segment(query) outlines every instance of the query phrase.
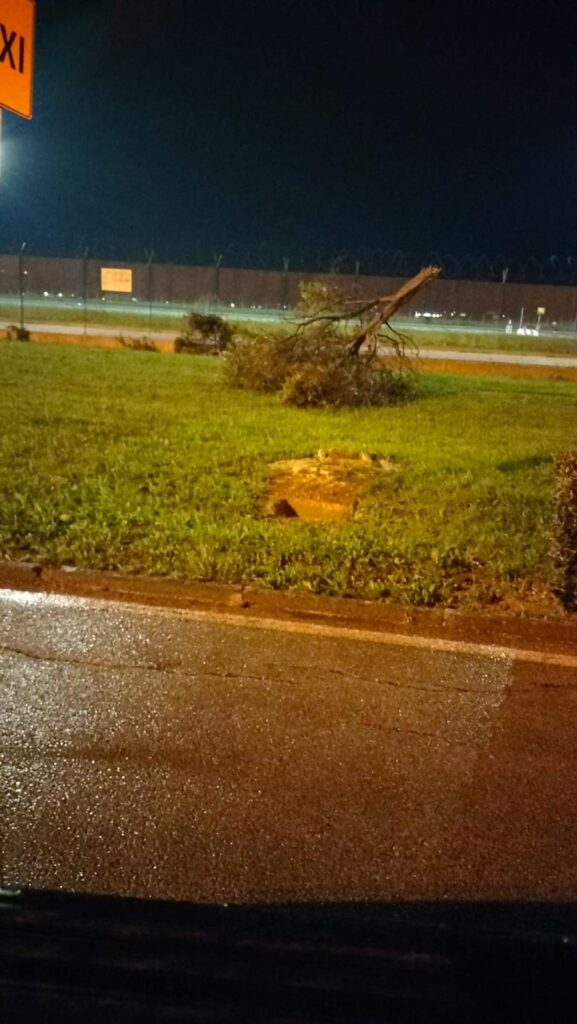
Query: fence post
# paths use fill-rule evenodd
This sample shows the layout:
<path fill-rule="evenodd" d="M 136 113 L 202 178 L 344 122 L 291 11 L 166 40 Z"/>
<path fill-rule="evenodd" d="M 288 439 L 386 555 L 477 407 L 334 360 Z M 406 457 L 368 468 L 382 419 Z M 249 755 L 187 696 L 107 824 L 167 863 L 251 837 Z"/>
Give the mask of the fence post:
<path fill-rule="evenodd" d="M 148 338 L 151 339 L 152 306 L 152 260 L 154 256 L 154 252 L 152 248 L 149 250 L 145 250 L 145 254 L 147 257 L 147 286 L 149 310 L 148 321 Z"/>
<path fill-rule="evenodd" d="M 85 248 L 82 259 L 82 278 L 83 300 L 83 331 L 85 337 L 87 333 L 87 260 L 89 249 Z"/>
<path fill-rule="evenodd" d="M 286 256 L 283 259 L 284 272 L 283 291 L 283 308 L 286 309 L 288 308 L 288 297 L 289 279 L 288 275 L 290 262 L 290 258 Z"/>
<path fill-rule="evenodd" d="M 20 296 L 20 329 L 23 336 L 24 328 L 24 286 L 23 253 L 26 246 L 26 242 L 23 242 L 20 248 L 18 255 L 19 290 Z"/>
<path fill-rule="evenodd" d="M 504 296 L 505 286 L 507 281 L 509 270 L 508 266 L 503 269 L 502 274 L 502 279 L 500 292 L 499 313 L 499 325 L 503 316 Z"/>
<path fill-rule="evenodd" d="M 217 254 L 213 252 L 213 257 L 215 261 L 214 293 L 214 304 L 215 310 L 218 310 L 220 302 L 220 268 L 223 257 L 223 253 Z"/>

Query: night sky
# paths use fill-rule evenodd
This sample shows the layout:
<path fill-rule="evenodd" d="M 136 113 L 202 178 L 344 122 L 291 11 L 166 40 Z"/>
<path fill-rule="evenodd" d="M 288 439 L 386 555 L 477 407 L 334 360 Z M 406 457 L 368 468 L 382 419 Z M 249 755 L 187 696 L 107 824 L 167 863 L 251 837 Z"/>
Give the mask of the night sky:
<path fill-rule="evenodd" d="M 5 114 L 1 202 L 0 249 L 25 239 L 35 249 L 66 254 L 83 245 L 113 244 L 137 251 L 150 245 L 163 254 L 191 252 L 199 239 L 210 248 L 267 242 L 288 250 L 311 246 L 349 250 L 376 247 L 420 252 L 565 255 L 577 253 L 577 15 L 571 3 L 446 2 L 430 0 L 207 0 L 38 0 L 34 119 L 30 122 Z"/>

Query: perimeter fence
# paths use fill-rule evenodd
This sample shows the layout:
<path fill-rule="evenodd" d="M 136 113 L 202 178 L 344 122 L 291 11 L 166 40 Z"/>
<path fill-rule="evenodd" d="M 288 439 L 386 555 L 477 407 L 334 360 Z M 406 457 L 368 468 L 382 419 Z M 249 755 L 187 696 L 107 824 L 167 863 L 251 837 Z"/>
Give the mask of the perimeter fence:
<path fill-rule="evenodd" d="M 266 240 L 249 243 L 234 241 L 212 243 L 200 240 L 189 241 L 186 245 L 173 243 L 159 245 L 138 239 L 127 240 L 108 235 L 98 238 L 63 242 L 26 239 L 25 252 L 30 256 L 78 258 L 86 256 L 107 262 L 148 262 L 151 252 L 155 263 L 200 267 L 223 267 L 251 270 L 290 271 L 309 274 L 338 274 L 402 278 L 413 276 L 422 266 L 434 264 L 442 267 L 447 279 L 502 282 L 503 278 L 510 282 L 577 286 L 577 256 L 558 254 L 530 254 L 467 252 L 454 253 L 440 250 L 413 250 L 362 246 L 355 248 L 329 248 L 313 244 L 294 246 L 272 243 Z M 0 251 L 17 254 L 25 239 L 0 237 Z"/>
<path fill-rule="evenodd" d="M 424 290 L 406 307 L 406 316 L 477 323 L 503 328 L 510 322 L 515 326 L 540 322 L 553 328 L 577 330 L 577 280 L 564 282 L 515 280 L 505 269 L 497 279 L 484 280 L 454 276 L 451 265 L 434 253 L 428 254 L 427 260 L 399 265 L 396 273 L 383 275 L 363 272 L 363 266 L 358 260 L 352 269 L 343 262 L 324 269 L 301 269 L 293 267 L 288 257 L 281 269 L 234 266 L 217 257 L 212 264 L 190 265 L 158 261 L 150 251 L 145 259 L 91 258 L 85 253 L 80 259 L 32 255 L 23 247 L 18 253 L 0 255 L 0 302 L 20 304 L 22 317 L 36 305 L 60 303 L 84 308 L 87 317 L 96 304 L 133 304 L 133 308 L 178 309 L 194 308 L 251 310 L 255 312 L 291 310 L 298 300 L 300 283 L 305 280 L 322 278 L 337 283 L 342 290 L 359 298 L 388 294 L 426 263 L 436 263 L 443 267 L 443 274 L 432 286 Z M 116 275 L 104 271 L 120 271 Z"/>

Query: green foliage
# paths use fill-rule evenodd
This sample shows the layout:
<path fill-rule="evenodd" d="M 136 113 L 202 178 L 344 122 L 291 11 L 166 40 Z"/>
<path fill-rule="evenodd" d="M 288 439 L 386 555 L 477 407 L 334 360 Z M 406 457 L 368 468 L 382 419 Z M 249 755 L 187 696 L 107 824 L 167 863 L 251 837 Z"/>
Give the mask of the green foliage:
<path fill-rule="evenodd" d="M 311 363 L 304 365 L 287 377 L 279 394 L 283 403 L 300 407 L 328 406 L 333 408 L 394 405 L 408 400 L 414 390 L 414 380 L 406 373 L 395 372 L 388 368 L 372 364 L 361 358 L 352 358 L 347 353 L 322 365 Z"/>
<path fill-rule="evenodd" d="M 30 331 L 26 328 L 19 325 L 11 324 L 6 329 L 6 336 L 8 340 L 13 340 L 26 342 L 30 340 Z"/>
<path fill-rule="evenodd" d="M 219 354 L 226 350 L 232 340 L 232 327 L 221 317 L 214 314 L 202 314 L 195 312 L 190 312 L 185 319 L 185 327 L 183 333 L 176 338 L 173 350 L 177 353 L 202 354 Z"/>
<path fill-rule="evenodd" d="M 299 300 L 295 310 L 298 315 L 309 316 L 329 311 L 333 313 L 344 311 L 346 304 L 346 298 L 343 292 L 333 283 L 314 279 L 299 282 Z"/>
<path fill-rule="evenodd" d="M 225 377 L 228 383 L 235 387 L 251 389 L 258 392 L 274 392 L 280 390 L 285 380 L 302 359 L 302 337 L 274 331 L 264 333 L 244 331 L 236 335 L 225 356 Z"/>
<path fill-rule="evenodd" d="M 407 400 L 415 388 L 412 375 L 362 356 L 352 357 L 347 350 L 347 337 L 337 334 L 333 324 L 315 324 L 289 335 L 274 332 L 236 339 L 226 355 L 226 373 L 228 382 L 234 386 L 262 392 L 278 392 L 282 403 L 302 407 L 328 406 L 333 408 L 392 405 Z"/>
<path fill-rule="evenodd" d="M 554 551 L 557 574 L 557 593 L 566 610 L 577 611 L 577 451 L 563 453 L 557 458 L 555 464 L 556 477 L 555 500 L 555 538 Z"/>

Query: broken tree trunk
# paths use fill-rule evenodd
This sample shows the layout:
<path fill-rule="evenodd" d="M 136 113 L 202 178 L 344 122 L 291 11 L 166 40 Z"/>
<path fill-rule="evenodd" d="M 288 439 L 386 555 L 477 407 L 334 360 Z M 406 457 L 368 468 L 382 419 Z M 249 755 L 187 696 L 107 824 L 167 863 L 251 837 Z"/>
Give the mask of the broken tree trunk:
<path fill-rule="evenodd" d="M 348 349 L 351 355 L 357 355 L 367 339 L 374 338 L 381 326 L 388 323 L 389 319 L 404 305 L 411 299 L 428 283 L 436 278 L 441 272 L 441 267 L 430 266 L 425 268 L 399 288 L 397 292 L 391 295 L 378 298 L 367 304 L 357 311 L 357 315 L 366 312 L 371 312 L 372 314 L 368 322 L 364 324 L 360 332 L 350 343 Z"/>

